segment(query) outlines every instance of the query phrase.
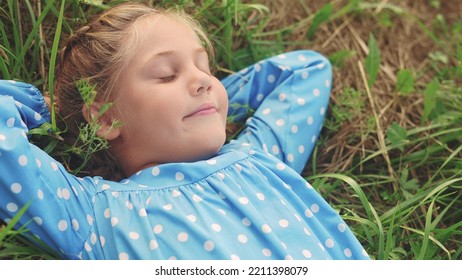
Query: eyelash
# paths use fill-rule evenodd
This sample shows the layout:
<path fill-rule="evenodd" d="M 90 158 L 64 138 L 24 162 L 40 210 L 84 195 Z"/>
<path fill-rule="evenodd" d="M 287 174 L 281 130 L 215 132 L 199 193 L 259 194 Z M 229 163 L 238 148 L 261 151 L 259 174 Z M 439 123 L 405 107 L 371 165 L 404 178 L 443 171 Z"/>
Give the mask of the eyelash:
<path fill-rule="evenodd" d="M 170 76 L 162 77 L 159 79 L 163 82 L 169 82 L 173 81 L 176 77 L 176 75 L 168 75 Z"/>

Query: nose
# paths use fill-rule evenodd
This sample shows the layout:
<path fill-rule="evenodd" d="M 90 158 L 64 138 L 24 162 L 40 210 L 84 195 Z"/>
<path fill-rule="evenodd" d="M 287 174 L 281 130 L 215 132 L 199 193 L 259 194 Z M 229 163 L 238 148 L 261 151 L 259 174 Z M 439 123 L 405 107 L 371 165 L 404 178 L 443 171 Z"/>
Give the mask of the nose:
<path fill-rule="evenodd" d="M 190 90 L 189 88 L 190 93 L 192 96 L 196 96 L 204 94 L 210 92 L 212 87 L 212 76 L 209 74 L 205 72 L 198 69 L 194 69 L 196 70 L 193 70 L 192 77 L 190 84 Z"/>

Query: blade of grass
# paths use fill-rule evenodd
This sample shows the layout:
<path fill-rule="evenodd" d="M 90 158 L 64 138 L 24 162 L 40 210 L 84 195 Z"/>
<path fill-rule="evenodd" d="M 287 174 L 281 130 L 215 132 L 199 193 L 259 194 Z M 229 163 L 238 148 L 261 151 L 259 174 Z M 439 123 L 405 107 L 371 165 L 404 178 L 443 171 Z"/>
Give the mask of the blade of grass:
<path fill-rule="evenodd" d="M 61 33 L 62 24 L 64 15 L 65 0 L 62 0 L 61 5 L 60 11 L 57 24 L 51 52 L 50 65 L 49 64 L 48 82 L 49 92 L 51 107 L 51 122 L 53 131 L 57 131 L 56 116 L 56 112 L 54 104 L 55 104 L 54 99 L 54 92 L 53 88 L 54 82 L 54 76 L 56 63 L 56 59 L 58 54 L 58 49 Z"/>

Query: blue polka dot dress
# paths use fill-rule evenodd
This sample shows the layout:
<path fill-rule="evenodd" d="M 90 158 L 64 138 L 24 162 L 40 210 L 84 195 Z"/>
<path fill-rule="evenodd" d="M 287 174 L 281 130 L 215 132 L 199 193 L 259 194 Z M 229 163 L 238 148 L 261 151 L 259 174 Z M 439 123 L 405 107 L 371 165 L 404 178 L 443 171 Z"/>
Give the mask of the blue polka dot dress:
<path fill-rule="evenodd" d="M 222 80 L 229 93 L 230 114 L 237 120 L 246 121 L 245 129 L 232 141 L 224 146 L 213 158 L 191 163 L 169 163 L 147 168 L 119 182 L 110 181 L 99 177 L 78 178 L 68 173 L 62 165 L 28 141 L 27 131 L 49 120 L 49 114 L 41 94 L 34 86 L 20 82 L 0 81 L 0 218 L 8 222 L 27 204 L 27 208 L 18 225 L 25 225 L 31 233 L 67 259 L 286 259 L 369 259 L 366 253 L 345 222 L 299 174 L 305 165 L 319 134 L 327 107 L 331 85 L 331 67 L 327 59 L 313 51 L 296 51 L 265 59 Z M 245 120 L 249 109 L 255 110 L 253 116 Z"/>

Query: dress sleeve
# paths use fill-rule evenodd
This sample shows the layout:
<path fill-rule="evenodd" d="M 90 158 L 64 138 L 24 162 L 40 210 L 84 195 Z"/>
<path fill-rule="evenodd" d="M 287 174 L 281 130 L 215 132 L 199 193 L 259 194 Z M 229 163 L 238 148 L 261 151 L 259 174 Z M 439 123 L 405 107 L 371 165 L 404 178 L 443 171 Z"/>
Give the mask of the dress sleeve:
<path fill-rule="evenodd" d="M 254 114 L 246 120 L 246 128 L 238 135 L 238 140 L 257 146 L 279 158 L 300 173 L 303 169 L 314 147 L 324 119 L 330 95 L 332 76 L 331 64 L 325 57 L 314 51 L 303 50 L 286 53 L 261 61 L 222 80 L 222 82 L 227 89 L 229 97 L 229 116 L 235 120 L 242 120 L 247 114 L 248 110 L 253 110 Z"/>
<path fill-rule="evenodd" d="M 9 222 L 12 218 L 20 217 L 19 221 L 15 228 L 26 227 L 32 235 L 47 244 L 55 252 L 67 258 L 78 258 L 90 230 L 92 217 L 91 197 L 93 182 L 88 179 L 79 179 L 68 173 L 62 165 L 36 146 L 29 142 L 27 132 L 32 128 L 39 126 L 49 120 L 49 113 L 41 93 L 32 85 L 24 83 L 0 80 L 0 87 L 0 219 Z M 27 208 L 23 215 L 18 215 L 23 208 Z"/>

